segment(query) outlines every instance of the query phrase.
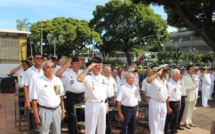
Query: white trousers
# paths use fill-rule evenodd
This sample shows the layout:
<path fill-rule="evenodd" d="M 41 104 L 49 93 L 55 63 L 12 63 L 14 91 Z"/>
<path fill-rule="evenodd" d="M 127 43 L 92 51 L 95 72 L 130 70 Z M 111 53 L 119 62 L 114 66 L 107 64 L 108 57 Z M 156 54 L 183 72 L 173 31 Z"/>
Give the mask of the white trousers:
<path fill-rule="evenodd" d="M 195 101 L 185 101 L 185 107 L 182 120 L 185 124 L 189 124 L 192 123 L 192 117 L 195 104 Z"/>
<path fill-rule="evenodd" d="M 193 107 L 195 107 L 197 103 L 198 97 L 199 88 L 194 89 L 196 90 L 196 94 L 197 98 L 195 101 L 195 106 Z"/>
<path fill-rule="evenodd" d="M 104 103 L 94 103 L 87 101 L 85 104 L 85 124 L 86 134 L 95 134 L 97 129 L 97 134 L 105 134 L 106 126 L 106 113 L 107 105 Z"/>
<path fill-rule="evenodd" d="M 213 97 L 212 96 L 214 89 L 214 84 L 213 82 L 210 86 L 210 88 L 209 99 Z"/>
<path fill-rule="evenodd" d="M 206 107 L 208 105 L 208 101 L 210 90 L 210 85 L 207 85 L 203 84 L 202 87 L 202 106 Z"/>
<path fill-rule="evenodd" d="M 54 134 L 61 134 L 61 115 L 62 111 L 60 106 L 55 110 L 51 110 L 43 108 L 40 107 L 39 110 L 39 114 L 41 122 L 41 127 L 39 127 L 40 129 L 40 134 L 49 134 L 50 132 L 50 125 L 52 130 L 51 133 Z"/>
<path fill-rule="evenodd" d="M 150 134 L 163 134 L 164 132 L 164 127 L 166 119 L 167 112 L 166 103 L 164 103 L 158 102 L 152 99 L 150 99 L 149 106 L 149 120 Z"/>

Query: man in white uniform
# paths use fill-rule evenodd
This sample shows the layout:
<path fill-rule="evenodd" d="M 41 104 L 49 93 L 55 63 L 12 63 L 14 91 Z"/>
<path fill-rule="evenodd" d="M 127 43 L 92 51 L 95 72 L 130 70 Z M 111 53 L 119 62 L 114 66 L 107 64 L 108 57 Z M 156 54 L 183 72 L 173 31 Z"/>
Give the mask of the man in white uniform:
<path fill-rule="evenodd" d="M 19 93 L 23 93 L 24 91 L 24 84 L 23 86 L 22 81 L 23 77 L 24 79 L 25 71 L 29 68 L 30 64 L 27 60 L 22 60 L 19 66 L 11 70 L 10 74 L 14 76 L 17 76 L 18 79 Z M 24 102 L 19 102 L 19 106 L 22 107 L 24 107 Z M 25 111 L 24 110 L 20 110 L 20 115 L 23 115 Z M 22 99 L 25 97 L 21 95 L 17 96 L 20 98 L 18 99 Z"/>
<path fill-rule="evenodd" d="M 74 109 L 74 105 L 77 104 L 83 103 L 84 99 L 84 94 L 85 88 L 84 84 L 77 81 L 77 78 L 78 76 L 83 70 L 80 69 L 80 65 L 79 58 L 77 57 L 72 57 L 72 61 L 67 61 L 69 62 L 57 72 L 57 76 L 61 78 L 65 78 L 66 91 L 66 109 L 68 117 L 68 126 L 69 134 L 73 134 L 75 133 L 75 129 L 76 123 L 75 125 Z M 77 113 L 78 119 L 79 121 L 83 121 L 83 111 L 78 110 Z M 66 71 L 69 66 L 70 68 L 70 65 L 72 69 L 69 70 L 71 71 Z"/>
<path fill-rule="evenodd" d="M 38 78 L 44 74 L 42 68 L 43 58 L 41 54 L 40 53 L 36 53 L 34 56 L 34 65 L 27 70 L 25 74 L 24 79 L 23 78 L 22 83 L 24 86 L 25 103 L 25 106 L 29 109 L 31 106 L 30 101 L 31 103 L 32 98 L 33 88 L 32 88 L 34 83 L 36 82 Z"/>
<path fill-rule="evenodd" d="M 123 84 L 120 91 L 118 96 L 117 97 L 117 103 L 118 113 L 121 123 L 121 130 L 120 134 L 134 134 L 135 127 L 136 123 L 136 118 L 138 115 L 137 106 L 138 108 L 138 103 L 139 103 L 141 99 L 140 98 L 139 89 L 134 85 L 134 81 L 135 77 L 133 72 L 127 72 L 125 73 L 125 77 L 126 81 Z"/>
<path fill-rule="evenodd" d="M 167 68 L 165 67 L 169 66 L 165 64 L 158 67 L 158 72 L 150 77 L 148 77 L 147 82 L 150 83 L 151 83 L 151 89 L 150 94 L 151 92 L 151 98 L 149 104 L 149 120 L 150 134 L 163 134 L 167 111 L 166 103 L 167 99 L 167 83 L 165 79 Z"/>
<path fill-rule="evenodd" d="M 54 134 L 60 134 L 61 132 L 61 119 L 64 119 L 65 115 L 64 103 L 63 96 L 65 93 L 61 80 L 59 78 L 52 75 L 55 67 L 53 62 L 49 61 L 45 61 L 43 65 L 43 67 L 44 75 L 39 78 L 33 86 L 32 100 L 32 104 L 34 112 L 35 121 L 38 126 L 40 126 L 40 134 L 49 134 L 50 130 L 50 126 L 52 126 L 51 129 L 52 129 L 51 133 Z M 39 107 L 39 111 L 38 113 L 37 102 Z"/>
<path fill-rule="evenodd" d="M 195 66 L 194 69 L 194 71 L 192 75 L 192 79 L 195 84 L 196 86 L 197 84 L 196 95 L 198 98 L 199 84 L 199 80 L 198 71 L 198 67 Z M 197 100 L 196 98 L 195 105 L 196 107 L 197 101 Z M 198 108 L 194 107 L 194 111 L 195 110 Z"/>
<path fill-rule="evenodd" d="M 194 70 L 194 67 L 192 65 L 188 65 L 186 69 L 187 73 L 184 76 L 187 82 L 186 83 L 186 92 L 185 107 L 182 121 L 185 123 L 185 127 L 188 129 L 190 129 L 190 127 L 196 127 L 192 122 L 192 116 L 195 104 L 196 98 L 197 100 L 196 90 L 198 86 L 199 85 L 196 85 L 192 79 L 192 75 Z"/>
<path fill-rule="evenodd" d="M 208 102 L 209 95 L 210 93 L 211 83 L 211 79 L 209 71 L 209 68 L 205 68 L 202 73 L 202 106 L 205 107 L 209 107 Z"/>
<path fill-rule="evenodd" d="M 173 134 L 177 133 L 177 126 L 179 114 L 179 112 L 181 101 L 182 88 L 180 82 L 179 83 L 180 75 L 180 71 L 177 69 L 171 69 L 171 76 L 170 80 L 167 83 L 168 96 L 167 103 L 167 114 L 165 126 L 165 134 Z"/>
<path fill-rule="evenodd" d="M 97 133 L 100 134 L 105 134 L 106 126 L 106 111 L 108 110 L 108 106 L 105 102 L 105 101 L 108 97 L 112 97 L 109 95 L 108 84 L 107 86 L 108 83 L 105 77 L 100 74 L 102 71 L 102 67 L 101 58 L 95 56 L 92 60 L 92 64 L 87 67 L 77 78 L 78 82 L 83 82 L 85 86 L 85 96 L 86 100 L 85 107 L 85 126 L 86 134 L 95 134 L 97 128 Z M 92 71 L 91 75 L 87 75 L 90 70 Z"/>
<path fill-rule="evenodd" d="M 25 107 L 28 109 L 30 109 L 32 104 L 31 103 L 33 90 L 33 86 L 39 77 L 43 75 L 44 74 L 42 68 L 43 58 L 41 54 L 40 53 L 36 53 L 34 56 L 34 65 L 28 69 L 25 73 L 24 80 L 23 78 L 22 83 L 24 86 L 25 103 Z M 33 117 L 28 120 L 32 123 L 32 127 L 31 125 L 30 130 L 35 129 L 36 127 L 35 121 L 34 117 Z"/>
<path fill-rule="evenodd" d="M 185 129 L 181 127 L 180 124 L 182 120 L 183 115 L 185 106 L 186 91 L 186 82 L 187 84 L 185 77 L 184 76 L 184 72 L 185 72 L 184 68 L 181 68 L 180 70 L 180 74 L 181 74 L 179 82 L 180 82 L 182 89 L 181 103 L 179 115 L 177 126 L 177 129 L 179 130 L 183 130 Z"/>
<path fill-rule="evenodd" d="M 146 105 L 148 105 L 151 98 L 150 92 L 151 88 L 151 84 L 147 82 L 148 77 L 151 77 L 153 75 L 153 71 L 152 68 L 148 68 L 147 71 L 147 76 L 142 82 L 142 86 L 141 90 L 143 91 L 142 96 L 143 94 L 143 99 Z M 149 112 L 148 114 L 149 110 L 148 107 L 146 107 L 144 113 L 144 119 L 147 120 L 148 120 L 148 118 Z"/>
<path fill-rule="evenodd" d="M 118 96 L 119 90 L 122 84 L 121 81 L 120 77 L 118 75 L 117 69 L 113 69 L 112 72 L 112 76 L 115 81 L 117 85 L 116 98 Z"/>

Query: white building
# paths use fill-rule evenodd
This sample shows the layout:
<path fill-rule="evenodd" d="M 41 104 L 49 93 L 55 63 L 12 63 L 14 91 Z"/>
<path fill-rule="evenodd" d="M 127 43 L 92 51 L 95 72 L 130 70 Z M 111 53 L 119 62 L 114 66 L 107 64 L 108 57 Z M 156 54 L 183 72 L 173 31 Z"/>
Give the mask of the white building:
<path fill-rule="evenodd" d="M 171 33 L 171 35 L 169 43 L 163 46 L 163 50 L 166 51 L 174 51 L 181 50 L 187 53 L 204 54 L 205 55 L 212 51 L 211 49 L 203 39 L 199 36 L 194 33 L 196 32 L 191 31 L 187 31 L 185 32 L 175 32 Z"/>

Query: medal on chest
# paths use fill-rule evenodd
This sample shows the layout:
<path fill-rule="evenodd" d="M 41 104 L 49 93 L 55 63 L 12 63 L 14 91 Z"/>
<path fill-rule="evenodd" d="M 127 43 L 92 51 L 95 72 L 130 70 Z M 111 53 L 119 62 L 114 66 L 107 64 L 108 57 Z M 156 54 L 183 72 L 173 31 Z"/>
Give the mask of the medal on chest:
<path fill-rule="evenodd" d="M 55 93 L 56 95 L 60 95 L 60 86 L 59 85 L 55 85 L 54 88 Z"/>
<path fill-rule="evenodd" d="M 92 80 L 91 84 L 92 86 L 92 90 L 94 90 L 94 82 Z"/>
<path fill-rule="evenodd" d="M 106 84 L 103 78 L 102 80 L 102 85 L 105 85 Z"/>

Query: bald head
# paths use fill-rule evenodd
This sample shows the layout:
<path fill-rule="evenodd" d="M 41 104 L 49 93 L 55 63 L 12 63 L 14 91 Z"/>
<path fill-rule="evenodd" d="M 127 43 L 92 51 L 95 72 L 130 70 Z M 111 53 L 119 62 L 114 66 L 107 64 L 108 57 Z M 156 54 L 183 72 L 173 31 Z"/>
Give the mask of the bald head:
<path fill-rule="evenodd" d="M 153 75 L 153 72 L 152 68 L 147 68 L 147 76 L 149 77 Z"/>

